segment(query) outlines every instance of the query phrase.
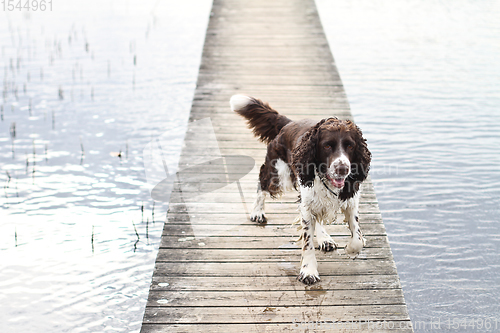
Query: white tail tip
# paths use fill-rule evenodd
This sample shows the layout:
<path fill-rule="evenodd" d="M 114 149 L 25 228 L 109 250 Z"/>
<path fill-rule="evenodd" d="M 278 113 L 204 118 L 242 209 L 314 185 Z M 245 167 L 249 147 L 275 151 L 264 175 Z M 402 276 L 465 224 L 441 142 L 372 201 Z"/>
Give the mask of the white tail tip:
<path fill-rule="evenodd" d="M 233 111 L 237 111 L 242 109 L 248 105 L 251 104 L 253 99 L 250 97 L 245 95 L 237 94 L 238 95 L 234 95 L 230 98 L 230 102 L 231 110 Z"/>

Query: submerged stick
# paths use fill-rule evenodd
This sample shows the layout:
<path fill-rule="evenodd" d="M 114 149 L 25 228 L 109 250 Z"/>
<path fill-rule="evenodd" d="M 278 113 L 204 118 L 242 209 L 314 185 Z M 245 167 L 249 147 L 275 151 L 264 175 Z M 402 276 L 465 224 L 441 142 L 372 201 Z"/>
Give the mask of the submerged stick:
<path fill-rule="evenodd" d="M 83 163 L 84 158 L 85 156 L 85 152 L 82 140 L 82 138 L 80 135 L 79 139 L 80 137 L 81 154 L 81 158 L 80 165 L 84 164 Z"/>
<path fill-rule="evenodd" d="M 144 210 L 144 204 L 142 201 L 141 209 L 141 213 L 142 217 L 141 218 L 141 222 L 143 222 Z"/>
<path fill-rule="evenodd" d="M 10 180 L 11 182 L 11 177 L 8 171 L 7 170 L 5 171 L 8 178 L 6 185 L 4 185 L 5 199 L 6 197 L 7 204 L 8 206 L 8 196 L 7 189 L 9 188 Z"/>
<path fill-rule="evenodd" d="M 153 199 L 152 215 L 152 219 L 153 225 L 155 223 L 154 216 L 155 202 Z"/>
<path fill-rule="evenodd" d="M 134 222 L 132 221 L 135 233 L 137 237 L 137 239 L 134 244 L 134 252 L 136 251 L 137 247 L 137 245 L 140 239 L 139 234 L 137 230 Z"/>
<path fill-rule="evenodd" d="M 12 122 L 10 128 L 10 134 L 12 139 L 15 139 L 16 137 L 16 123 L 14 122 Z"/>
<path fill-rule="evenodd" d="M 137 231 L 135 223 L 132 221 L 134 229 L 136 235 L 138 240 L 140 239 L 140 237 L 138 231 Z"/>
<path fill-rule="evenodd" d="M 35 171 L 36 167 L 35 169 L 36 161 L 36 154 L 35 141 L 33 138 L 33 167 L 32 171 L 33 183 L 34 185 L 35 177 Z"/>
<path fill-rule="evenodd" d="M 33 139 L 32 143 L 33 141 L 33 164 L 35 164 L 36 160 L 36 152 L 35 139 Z"/>

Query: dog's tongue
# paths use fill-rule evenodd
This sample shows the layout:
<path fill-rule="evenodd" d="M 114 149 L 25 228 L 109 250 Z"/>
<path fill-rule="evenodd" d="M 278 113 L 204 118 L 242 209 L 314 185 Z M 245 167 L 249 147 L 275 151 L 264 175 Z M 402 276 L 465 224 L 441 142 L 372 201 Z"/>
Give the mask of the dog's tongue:
<path fill-rule="evenodd" d="M 338 188 L 342 188 L 344 185 L 344 179 L 333 179 L 329 177 L 328 177 L 333 186 L 337 187 Z"/>

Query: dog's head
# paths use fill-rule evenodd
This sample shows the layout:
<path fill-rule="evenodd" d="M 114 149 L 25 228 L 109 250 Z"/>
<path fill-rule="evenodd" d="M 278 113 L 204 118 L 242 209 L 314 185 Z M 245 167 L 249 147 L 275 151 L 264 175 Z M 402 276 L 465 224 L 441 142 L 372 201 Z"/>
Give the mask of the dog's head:
<path fill-rule="evenodd" d="M 319 122 L 307 132 L 302 137 L 292 153 L 292 164 L 302 186 L 312 186 L 316 173 L 328 187 L 341 189 L 339 197 L 342 201 L 352 197 L 358 191 L 360 183 L 367 178 L 371 159 L 371 155 L 361 131 L 354 123 L 348 120 L 340 120 L 336 118 L 327 118 Z"/>

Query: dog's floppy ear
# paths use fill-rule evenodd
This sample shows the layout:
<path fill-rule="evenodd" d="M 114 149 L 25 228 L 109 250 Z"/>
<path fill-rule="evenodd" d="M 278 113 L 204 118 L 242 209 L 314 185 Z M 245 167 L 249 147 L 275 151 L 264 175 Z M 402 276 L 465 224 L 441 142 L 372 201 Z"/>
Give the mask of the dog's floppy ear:
<path fill-rule="evenodd" d="M 298 177 L 299 183 L 302 186 L 312 187 L 314 182 L 315 172 L 317 165 L 317 157 L 316 159 L 319 130 L 320 126 L 328 119 L 323 119 L 303 135 L 298 145 L 294 149 L 292 153 L 292 166 L 295 172 Z"/>
<path fill-rule="evenodd" d="M 353 158 L 351 162 L 351 172 L 345 181 L 345 185 L 340 194 L 339 199 L 344 200 L 351 199 L 359 189 L 361 183 L 367 178 L 370 166 L 371 158 L 371 153 L 368 149 L 365 138 L 364 138 L 360 129 L 355 124 L 348 120 L 347 123 L 350 131 L 354 133 L 355 147 Z"/>

